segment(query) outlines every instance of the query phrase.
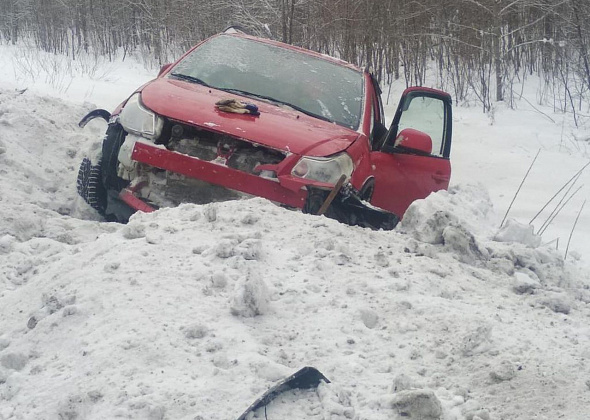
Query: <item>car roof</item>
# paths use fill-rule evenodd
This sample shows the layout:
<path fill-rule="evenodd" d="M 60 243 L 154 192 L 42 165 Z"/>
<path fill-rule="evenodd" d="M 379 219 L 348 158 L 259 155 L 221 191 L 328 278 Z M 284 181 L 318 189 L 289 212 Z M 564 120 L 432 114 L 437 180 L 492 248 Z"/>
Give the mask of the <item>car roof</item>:
<path fill-rule="evenodd" d="M 364 73 L 362 69 L 355 65 L 343 60 L 304 48 L 265 38 L 250 35 L 240 32 L 225 32 L 212 36 L 211 38 L 219 36 L 228 36 L 242 38 L 290 50 L 294 51 L 328 61 L 340 66 L 348 68 L 359 72 Z"/>

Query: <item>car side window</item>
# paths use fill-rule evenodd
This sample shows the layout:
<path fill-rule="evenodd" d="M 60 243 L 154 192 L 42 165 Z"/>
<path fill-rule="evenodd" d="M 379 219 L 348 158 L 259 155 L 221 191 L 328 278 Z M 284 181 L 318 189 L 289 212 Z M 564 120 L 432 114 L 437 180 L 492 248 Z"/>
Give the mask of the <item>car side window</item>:
<path fill-rule="evenodd" d="M 400 132 L 405 128 L 412 128 L 423 132 L 429 135 L 432 141 L 432 155 L 437 156 L 443 156 L 445 121 L 445 110 L 444 103 L 441 99 L 425 96 L 421 96 L 413 97 L 409 96 L 405 99 L 411 103 L 404 105 L 404 109 L 399 124 L 398 132 Z"/>

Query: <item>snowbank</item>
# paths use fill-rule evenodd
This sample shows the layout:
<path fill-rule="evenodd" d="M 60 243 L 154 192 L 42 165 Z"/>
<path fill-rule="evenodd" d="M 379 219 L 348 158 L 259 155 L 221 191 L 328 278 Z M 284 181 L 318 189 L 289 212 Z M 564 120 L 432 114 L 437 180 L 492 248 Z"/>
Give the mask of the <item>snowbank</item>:
<path fill-rule="evenodd" d="M 461 185 L 413 204 L 399 230 L 388 232 L 361 229 L 279 208 L 261 199 L 174 208 L 136 216 L 125 226 L 92 220 L 92 212 L 75 198 L 74 181 L 82 149 L 100 139 L 101 124 L 82 132 L 73 124 L 87 108 L 29 94 L 0 91 L 0 171 L 0 384 L 0 419 L 110 418 L 157 419 L 236 419 L 272 383 L 307 365 L 318 367 L 333 383 L 321 385 L 316 392 L 292 395 L 283 401 L 298 401 L 296 412 L 311 418 L 350 419 L 440 418 L 446 420 L 548 418 L 589 419 L 590 298 L 588 273 L 564 264 L 557 252 L 525 243 L 496 241 L 493 210 L 484 187 Z M 289 411 L 278 403 L 268 406 L 268 419 Z"/>

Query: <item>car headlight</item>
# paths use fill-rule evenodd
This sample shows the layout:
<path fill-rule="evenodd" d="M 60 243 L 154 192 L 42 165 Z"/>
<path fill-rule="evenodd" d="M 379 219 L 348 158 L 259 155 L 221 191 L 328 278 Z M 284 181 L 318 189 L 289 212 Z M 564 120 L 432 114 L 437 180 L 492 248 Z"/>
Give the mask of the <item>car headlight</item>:
<path fill-rule="evenodd" d="M 120 123 L 126 131 L 145 137 L 151 140 L 155 140 L 160 136 L 163 126 L 164 120 L 149 110 L 142 105 L 139 92 L 130 97 L 120 114 L 119 119 Z"/>
<path fill-rule="evenodd" d="M 343 174 L 349 179 L 353 171 L 354 167 L 352 160 L 349 155 L 345 153 L 326 158 L 312 157 L 302 157 L 292 169 L 292 175 L 302 178 L 314 180 L 327 183 L 335 184 Z"/>

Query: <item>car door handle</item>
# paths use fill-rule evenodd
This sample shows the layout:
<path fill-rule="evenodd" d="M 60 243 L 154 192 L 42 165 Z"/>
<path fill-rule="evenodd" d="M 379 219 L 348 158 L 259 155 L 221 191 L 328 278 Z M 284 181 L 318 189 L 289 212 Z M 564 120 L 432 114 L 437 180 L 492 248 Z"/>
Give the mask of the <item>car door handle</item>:
<path fill-rule="evenodd" d="M 449 176 L 441 173 L 436 173 L 432 174 L 432 178 L 437 182 L 440 183 L 444 182 L 448 182 L 450 178 Z"/>

